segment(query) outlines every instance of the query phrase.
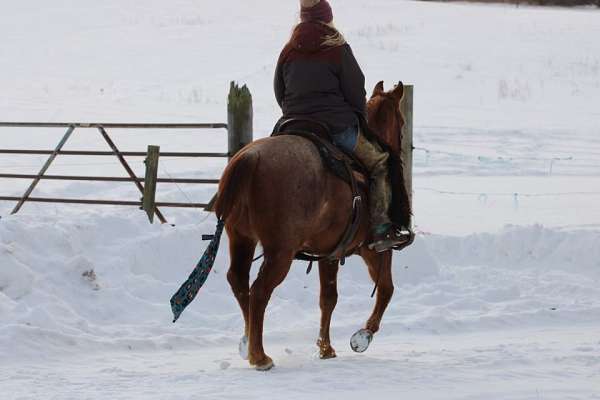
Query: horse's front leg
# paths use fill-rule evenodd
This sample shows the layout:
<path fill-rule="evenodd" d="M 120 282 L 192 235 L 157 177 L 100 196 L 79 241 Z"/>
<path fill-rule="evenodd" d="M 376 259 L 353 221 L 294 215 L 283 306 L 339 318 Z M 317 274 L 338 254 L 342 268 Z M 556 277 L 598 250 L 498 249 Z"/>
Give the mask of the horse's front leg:
<path fill-rule="evenodd" d="M 351 346 L 354 351 L 359 352 L 365 352 L 373 339 L 373 335 L 379 330 L 381 321 L 384 313 L 392 297 L 394 290 L 391 268 L 392 264 L 392 250 L 380 253 L 378 253 L 364 248 L 360 253 L 367 265 L 369 273 L 372 279 L 377 285 L 377 292 L 376 303 L 372 313 L 364 328 L 355 333 L 351 339 Z"/>
<path fill-rule="evenodd" d="M 332 314 L 337 302 L 338 295 L 337 290 L 337 276 L 339 268 L 339 261 L 331 261 L 321 260 L 319 264 L 320 290 L 320 299 L 321 317 L 319 337 L 316 344 L 319 348 L 319 355 L 321 359 L 327 359 L 336 357 L 335 351 L 331 345 L 330 338 L 330 326 Z"/>

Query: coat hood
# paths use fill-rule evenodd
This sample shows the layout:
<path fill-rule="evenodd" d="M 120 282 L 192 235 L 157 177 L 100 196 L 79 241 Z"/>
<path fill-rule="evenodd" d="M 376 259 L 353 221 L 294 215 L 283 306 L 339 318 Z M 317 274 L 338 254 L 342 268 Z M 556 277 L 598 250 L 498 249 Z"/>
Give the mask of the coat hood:
<path fill-rule="evenodd" d="M 337 33 L 335 30 L 321 23 L 315 22 L 302 22 L 295 28 L 290 41 L 290 45 L 296 50 L 301 52 L 310 53 L 318 52 L 323 49 L 330 48 L 330 46 L 324 44 L 325 39 L 326 37 Z"/>

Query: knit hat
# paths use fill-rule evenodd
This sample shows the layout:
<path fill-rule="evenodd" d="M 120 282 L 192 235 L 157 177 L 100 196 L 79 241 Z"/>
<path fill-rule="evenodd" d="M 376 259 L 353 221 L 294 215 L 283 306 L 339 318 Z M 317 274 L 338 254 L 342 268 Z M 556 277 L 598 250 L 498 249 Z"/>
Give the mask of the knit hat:
<path fill-rule="evenodd" d="M 331 7 L 327 0 L 300 0 L 301 6 L 301 22 L 313 22 L 318 21 L 326 23 L 330 23 L 333 19 L 333 15 Z"/>

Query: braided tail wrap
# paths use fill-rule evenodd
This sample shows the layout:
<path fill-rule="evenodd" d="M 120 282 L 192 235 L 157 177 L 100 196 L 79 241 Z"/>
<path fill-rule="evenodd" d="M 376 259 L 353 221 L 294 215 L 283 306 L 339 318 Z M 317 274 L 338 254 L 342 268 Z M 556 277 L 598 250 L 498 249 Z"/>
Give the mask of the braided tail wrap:
<path fill-rule="evenodd" d="M 260 157 L 257 152 L 247 151 L 248 147 L 235 155 L 226 168 L 221 179 L 217 199 L 215 205 L 215 211 L 218 221 L 215 234 L 209 238 L 210 242 L 202 257 L 188 279 L 175 294 L 170 301 L 174 318 L 173 322 L 177 321 L 183 311 L 194 299 L 205 282 L 213 267 L 218 250 L 226 219 L 233 224 L 245 211 L 253 174 L 257 167 Z"/>
<path fill-rule="evenodd" d="M 219 219 L 215 233 L 212 237 L 208 246 L 200 260 L 186 281 L 172 297 L 170 301 L 171 307 L 174 317 L 173 324 L 177 321 L 181 314 L 185 309 L 195 298 L 199 291 L 206 281 L 211 270 L 212 270 L 219 247 L 224 225 L 224 220 Z"/>

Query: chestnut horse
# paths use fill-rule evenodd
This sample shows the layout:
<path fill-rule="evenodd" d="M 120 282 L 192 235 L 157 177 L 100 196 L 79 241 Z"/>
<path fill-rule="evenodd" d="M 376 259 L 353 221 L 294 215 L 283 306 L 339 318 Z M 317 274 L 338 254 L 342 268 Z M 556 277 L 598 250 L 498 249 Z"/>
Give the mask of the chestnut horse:
<path fill-rule="evenodd" d="M 258 140 L 248 145 L 233 158 L 225 170 L 220 185 L 215 210 L 218 217 L 224 220 L 229 239 L 231 264 L 227 276 L 233 292 L 241 308 L 245 324 L 245 334 L 240 344 L 240 353 L 255 369 L 266 370 L 273 366 L 272 359 L 265 354 L 263 346 L 263 325 L 265 309 L 273 291 L 285 278 L 296 254 L 301 251 L 323 255 L 329 255 L 339 242 L 349 221 L 352 210 L 352 193 L 349 185 L 326 169 L 315 145 L 305 138 L 292 135 L 285 135 Z M 381 319 L 394 291 L 391 268 L 392 252 L 375 253 L 367 248 L 370 237 L 370 222 L 364 217 L 355 238 L 348 248 L 355 249 L 367 264 L 370 276 L 377 284 L 377 295 L 375 307 L 364 328 L 353 336 L 352 346 L 355 351 L 364 351 L 379 328 Z M 381 82 L 376 86 L 368 105 L 368 124 L 396 154 L 400 154 L 401 130 L 404 122 L 399 109 L 399 103 L 403 95 L 403 83 L 386 93 Z M 335 352 L 331 345 L 329 332 L 331 317 L 337 301 L 337 277 L 339 261 L 319 261 L 321 323 L 317 344 L 322 359 L 335 357 Z M 249 274 L 258 241 L 263 245 L 264 259 L 256 280 L 249 287 Z M 362 214 L 368 215 L 367 202 L 362 202 Z"/>

